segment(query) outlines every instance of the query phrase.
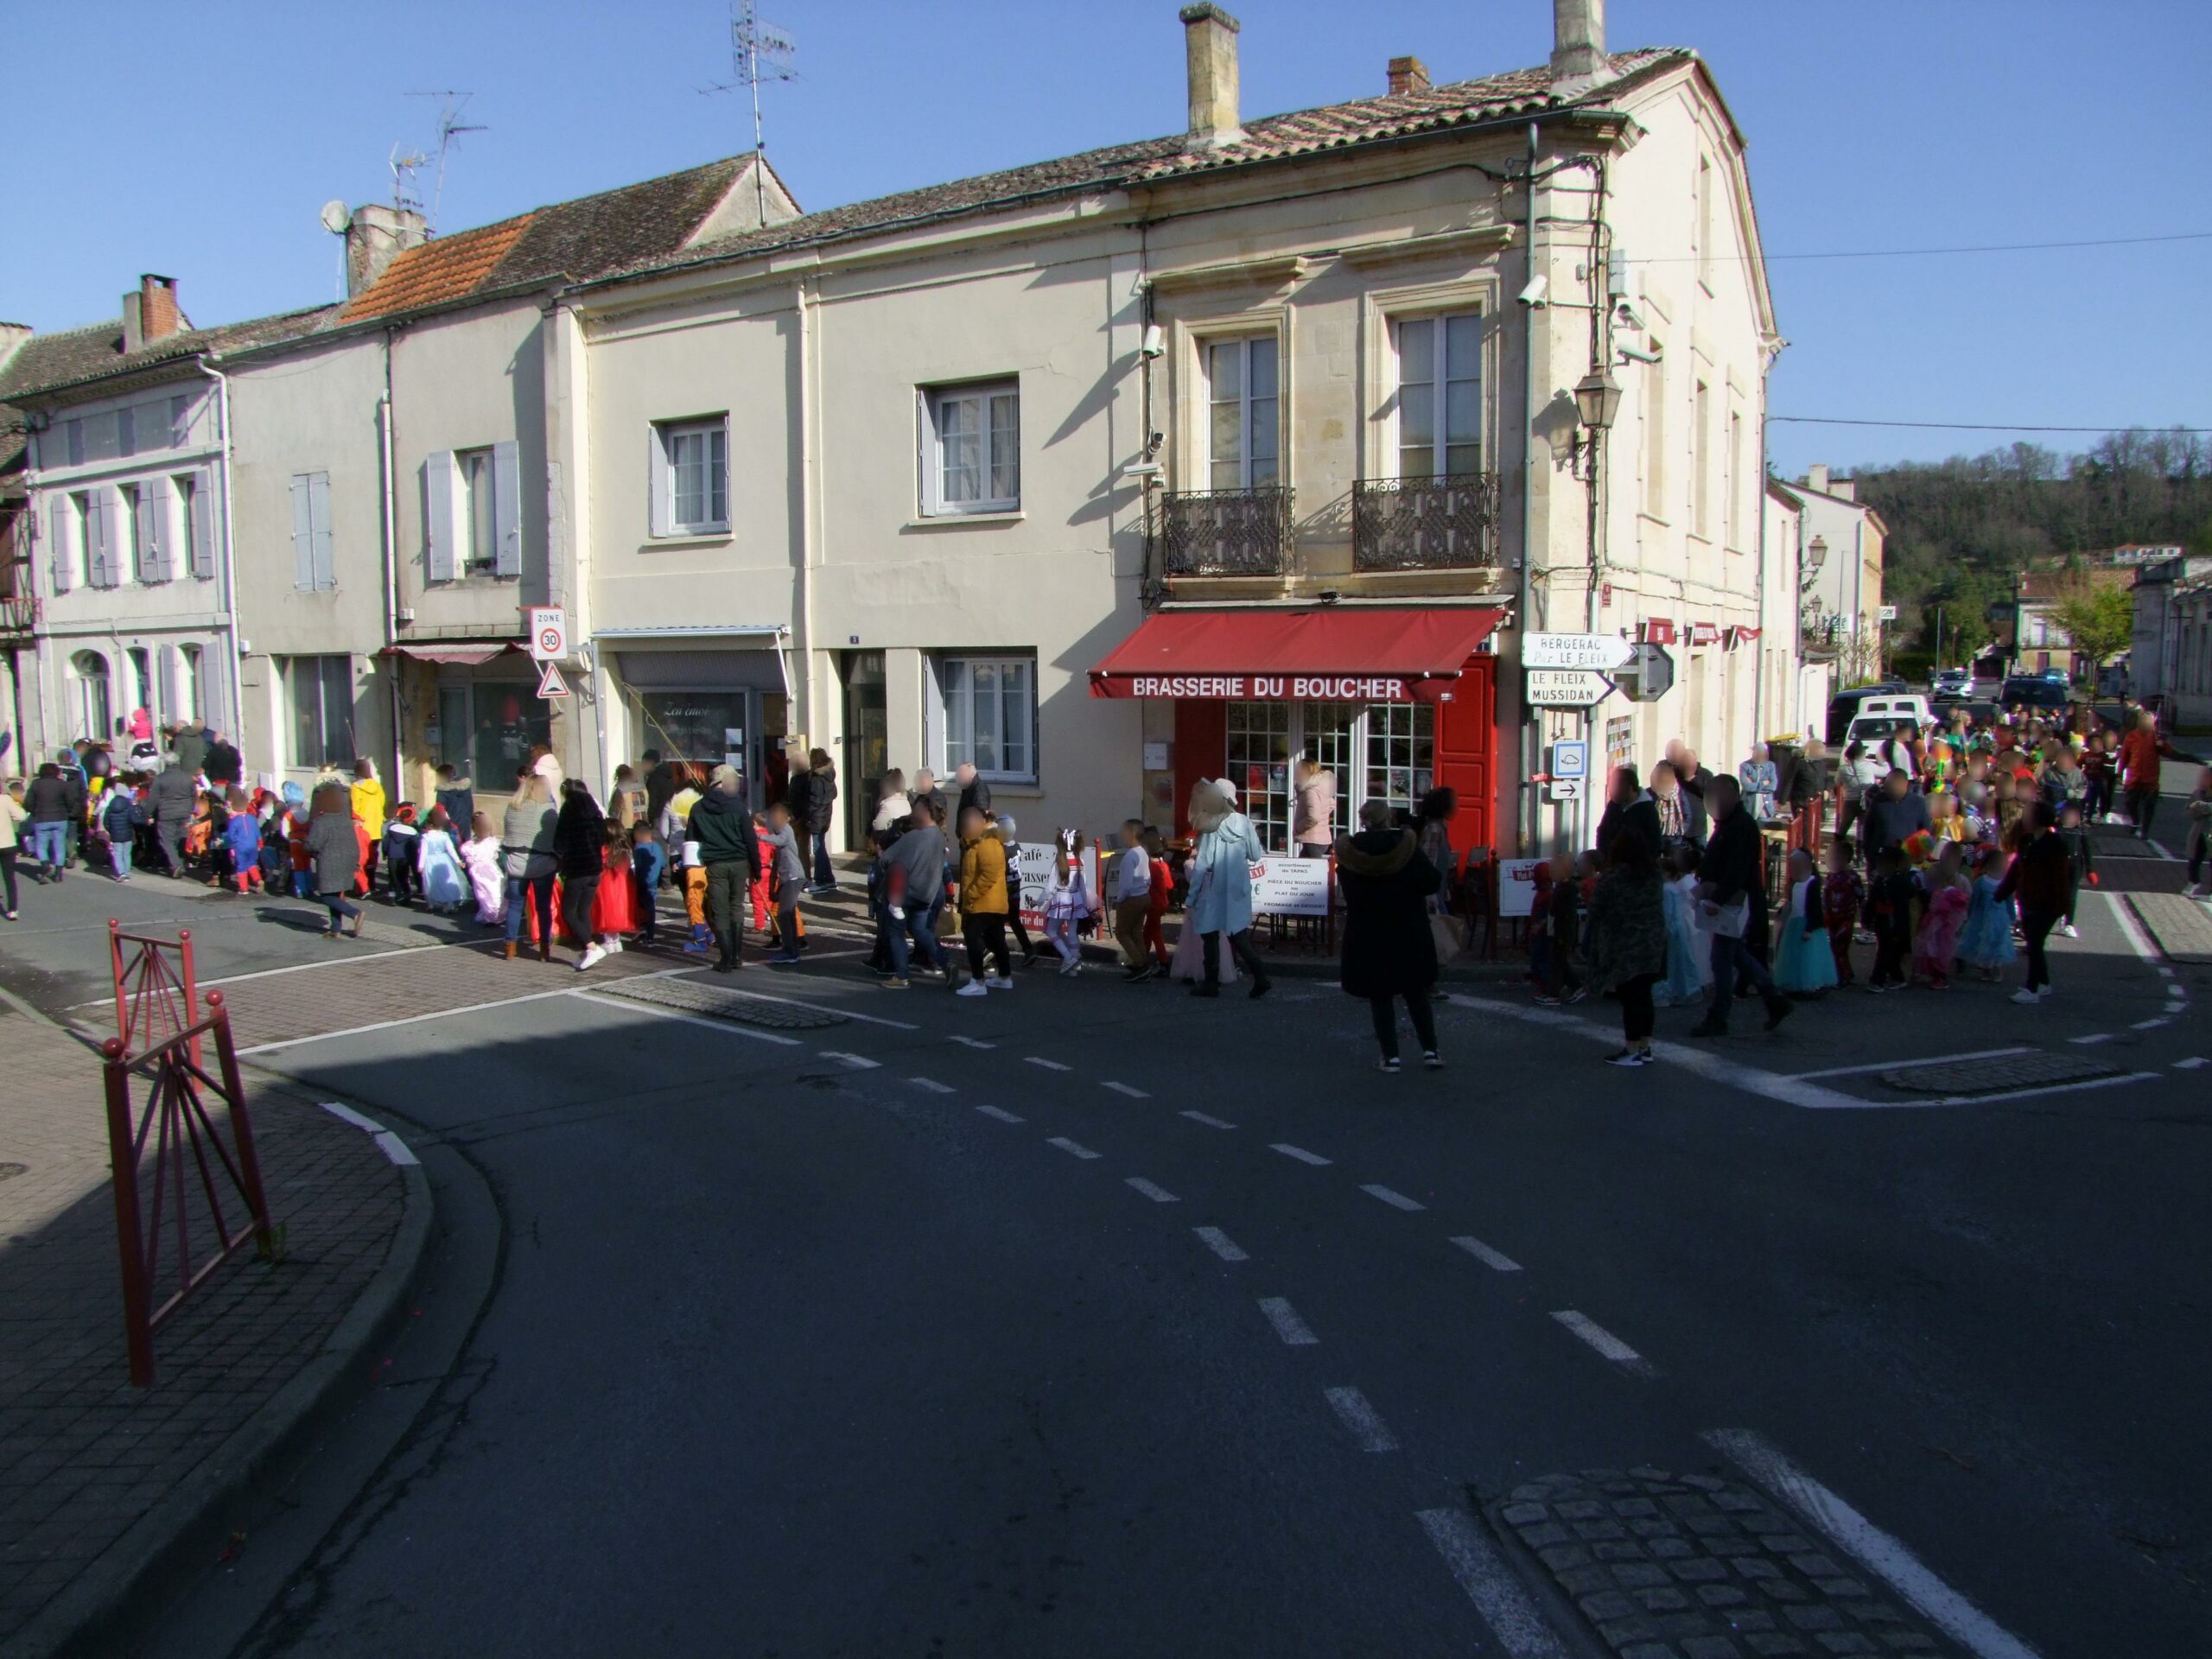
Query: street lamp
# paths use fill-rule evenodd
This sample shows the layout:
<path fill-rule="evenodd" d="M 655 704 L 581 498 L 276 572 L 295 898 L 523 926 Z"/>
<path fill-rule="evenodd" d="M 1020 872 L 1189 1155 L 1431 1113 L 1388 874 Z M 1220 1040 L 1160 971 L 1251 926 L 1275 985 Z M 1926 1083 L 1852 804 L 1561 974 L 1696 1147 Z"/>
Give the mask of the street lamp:
<path fill-rule="evenodd" d="M 1587 483 L 1595 480 L 1597 452 L 1604 434 L 1614 422 L 1622 394 L 1621 389 L 1604 370 L 1593 370 L 1573 388 L 1581 434 L 1575 442 L 1576 475 Z"/>

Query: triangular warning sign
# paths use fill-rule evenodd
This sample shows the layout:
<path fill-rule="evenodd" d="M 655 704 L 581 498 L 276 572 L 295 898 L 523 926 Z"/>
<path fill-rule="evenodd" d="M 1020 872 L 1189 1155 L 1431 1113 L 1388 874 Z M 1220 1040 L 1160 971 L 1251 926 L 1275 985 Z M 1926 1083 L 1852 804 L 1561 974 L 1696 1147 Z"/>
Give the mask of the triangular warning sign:
<path fill-rule="evenodd" d="M 538 697 L 550 700 L 565 698 L 570 695 L 569 687 L 560 674 L 556 664 L 549 660 L 543 664 L 541 677 L 537 692 Z"/>

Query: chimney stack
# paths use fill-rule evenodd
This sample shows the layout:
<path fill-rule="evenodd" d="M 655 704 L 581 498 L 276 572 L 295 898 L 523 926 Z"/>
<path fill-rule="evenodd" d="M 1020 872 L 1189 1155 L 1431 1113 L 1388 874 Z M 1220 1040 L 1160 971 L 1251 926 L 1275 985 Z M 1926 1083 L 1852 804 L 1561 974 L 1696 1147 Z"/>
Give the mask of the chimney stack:
<path fill-rule="evenodd" d="M 1427 66 L 1417 57 L 1408 55 L 1391 58 L 1388 65 L 1388 92 L 1393 96 L 1428 92 L 1432 85 Z"/>
<path fill-rule="evenodd" d="M 1179 15 L 1185 28 L 1188 89 L 1188 134 L 1185 149 L 1195 151 L 1219 149 L 1243 140 L 1243 134 L 1239 123 L 1239 79 L 1236 36 L 1242 25 L 1212 0 L 1184 6 Z"/>
<path fill-rule="evenodd" d="M 399 252 L 422 245 L 428 239 L 425 217 L 418 211 L 370 203 L 354 210 L 346 232 L 346 292 L 349 299 L 372 286 Z"/>
<path fill-rule="evenodd" d="M 1608 73 L 1609 64 L 1605 49 L 1605 0 L 1554 0 L 1554 47 L 1550 63 L 1551 79 L 1555 82 L 1597 78 Z"/>
<path fill-rule="evenodd" d="M 1815 463 L 1809 466 L 1806 480 L 1807 486 L 1815 493 L 1828 493 L 1830 489 L 1829 467 L 1825 464 Z"/>
<path fill-rule="evenodd" d="M 139 290 L 139 311 L 143 338 L 147 344 L 164 339 L 181 332 L 183 323 L 176 296 L 176 279 L 155 274 L 142 274 Z"/>

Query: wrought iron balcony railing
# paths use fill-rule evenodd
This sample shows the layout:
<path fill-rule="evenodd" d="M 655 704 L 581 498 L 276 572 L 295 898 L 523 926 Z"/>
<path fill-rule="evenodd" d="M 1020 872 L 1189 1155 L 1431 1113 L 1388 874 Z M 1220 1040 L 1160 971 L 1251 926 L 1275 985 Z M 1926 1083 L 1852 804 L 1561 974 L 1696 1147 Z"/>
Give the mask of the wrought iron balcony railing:
<path fill-rule="evenodd" d="M 1291 541 L 1291 487 L 1285 486 L 1267 486 L 1244 490 L 1162 493 L 1155 498 L 1154 531 L 1159 551 L 1159 569 L 1166 577 L 1279 575 L 1285 573 Z"/>
<path fill-rule="evenodd" d="M 1354 484 L 1354 565 L 1360 571 L 1398 571 L 1488 567 L 1497 565 L 1500 481 L 1496 474 L 1477 473 L 1390 480 L 1365 480 Z"/>
<path fill-rule="evenodd" d="M 28 633 L 35 631 L 41 618 L 41 600 L 36 594 L 0 597 L 0 633 Z"/>

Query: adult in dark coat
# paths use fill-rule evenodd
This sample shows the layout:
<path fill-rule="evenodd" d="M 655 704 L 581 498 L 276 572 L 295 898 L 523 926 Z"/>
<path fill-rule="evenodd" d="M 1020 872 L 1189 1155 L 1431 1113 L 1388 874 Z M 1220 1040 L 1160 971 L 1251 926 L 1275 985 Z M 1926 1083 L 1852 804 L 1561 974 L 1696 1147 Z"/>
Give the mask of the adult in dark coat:
<path fill-rule="evenodd" d="M 658 750 L 648 748 L 643 754 L 642 760 L 647 798 L 648 820 L 658 830 L 662 816 L 671 799 L 683 788 L 687 769 L 682 762 L 664 761 Z"/>
<path fill-rule="evenodd" d="M 1434 1024 L 1428 997 L 1439 973 L 1428 902 L 1442 886 L 1442 874 L 1421 851 L 1414 832 L 1390 827 L 1390 808 L 1382 800 L 1370 800 L 1361 808 L 1362 832 L 1336 842 L 1338 870 L 1346 912 L 1341 963 L 1341 985 L 1347 993 L 1368 1000 L 1382 1053 L 1381 1069 L 1390 1073 L 1400 1070 L 1395 1000 L 1404 1000 L 1427 1068 L 1440 1068 Z"/>
<path fill-rule="evenodd" d="M 243 760 L 239 751 L 222 733 L 212 734 L 203 761 L 203 766 L 211 786 L 226 790 L 240 785 L 243 773 Z"/>
<path fill-rule="evenodd" d="M 1614 771 L 1606 808 L 1596 830 L 1595 844 L 1601 861 L 1609 861 L 1612 842 L 1624 830 L 1643 838 L 1656 858 L 1661 844 L 1662 834 L 1658 809 L 1652 796 L 1642 789 L 1636 766 L 1624 764 Z"/>
<path fill-rule="evenodd" d="M 208 747 L 208 734 L 197 721 L 188 722 L 179 721 L 173 728 L 172 747 L 178 764 L 189 777 L 200 772 L 205 761 Z"/>
<path fill-rule="evenodd" d="M 1700 857 L 1697 892 L 1711 939 L 1713 987 L 1707 1015 L 1690 1033 L 1696 1037 L 1724 1036 L 1739 979 L 1757 991 L 1765 1002 L 1770 1031 L 1794 1010 L 1778 991 L 1768 969 L 1751 947 L 1750 934 L 1762 912 L 1765 852 L 1759 826 L 1741 806 L 1739 785 L 1733 778 L 1717 775 L 1707 787 L 1714 817 L 1713 833 Z M 1729 917 L 1739 903 L 1745 908 L 1738 932 L 1724 932 L 1715 923 Z"/>
<path fill-rule="evenodd" d="M 170 876 L 181 878 L 186 874 L 182 844 L 184 834 L 190 821 L 197 795 L 194 776 L 175 760 L 155 777 L 149 787 L 147 804 Z"/>
<path fill-rule="evenodd" d="M 835 819 L 835 807 L 839 793 L 835 762 L 825 750 L 817 747 L 810 749 L 808 767 L 792 779 L 790 802 L 794 828 L 804 835 L 803 857 L 810 853 L 812 890 L 819 893 L 836 891 L 836 874 L 828 846 L 828 837 Z"/>
<path fill-rule="evenodd" d="M 598 887 L 603 875 L 607 840 L 605 815 L 582 779 L 565 779 L 553 836 L 553 850 L 561 880 L 563 925 L 581 952 L 579 969 L 587 968 L 599 957 L 592 954 L 596 944 L 591 924 Z"/>
<path fill-rule="evenodd" d="M 1652 988 L 1666 971 L 1668 950 L 1662 881 L 1656 860 L 1656 844 L 1636 833 L 1620 833 L 1613 840 L 1589 908 L 1589 966 L 1585 977 L 1592 989 L 1616 996 L 1622 1007 L 1624 1046 L 1606 1063 L 1630 1067 L 1652 1063 L 1651 1036 L 1655 1022 Z"/>

